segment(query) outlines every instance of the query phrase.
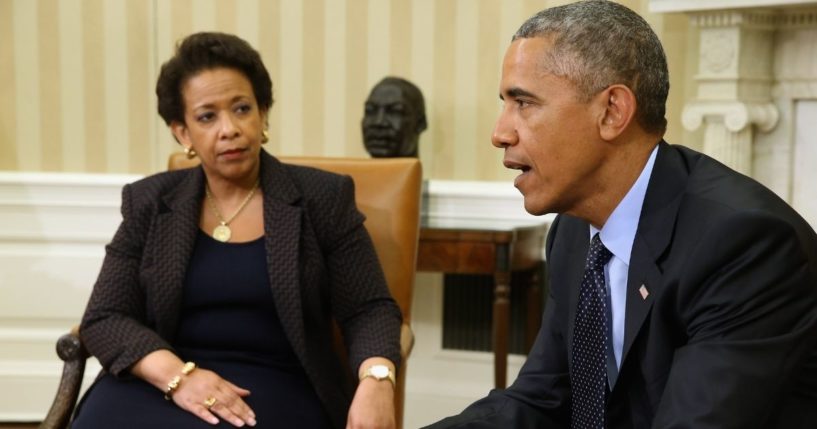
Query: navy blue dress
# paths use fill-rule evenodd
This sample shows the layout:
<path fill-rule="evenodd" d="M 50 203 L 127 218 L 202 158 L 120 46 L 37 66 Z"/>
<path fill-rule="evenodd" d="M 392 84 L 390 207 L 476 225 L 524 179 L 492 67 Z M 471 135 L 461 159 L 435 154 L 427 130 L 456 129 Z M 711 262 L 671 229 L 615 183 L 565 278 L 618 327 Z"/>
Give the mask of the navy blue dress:
<path fill-rule="evenodd" d="M 252 392 L 244 400 L 256 414 L 257 428 L 331 428 L 330 423 L 321 403 L 285 335 L 276 311 L 268 275 L 266 256 L 263 237 L 247 243 L 220 243 L 200 230 L 186 276 L 178 332 L 173 344 L 182 360 L 196 362 L 199 367 L 211 370 L 230 382 Z M 209 428 L 213 426 L 164 399 L 162 392 L 140 379 L 133 377 L 118 380 L 106 373 L 89 389 L 78 410 L 72 428 Z M 234 427 L 223 420 L 217 427 Z"/>

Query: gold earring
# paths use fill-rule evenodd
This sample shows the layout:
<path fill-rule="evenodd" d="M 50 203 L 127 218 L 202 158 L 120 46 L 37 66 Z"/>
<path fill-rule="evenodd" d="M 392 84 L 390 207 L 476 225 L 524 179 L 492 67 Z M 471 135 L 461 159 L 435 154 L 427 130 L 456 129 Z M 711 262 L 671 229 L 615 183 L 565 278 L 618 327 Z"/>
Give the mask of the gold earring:
<path fill-rule="evenodd" d="M 268 142 L 269 140 L 269 134 L 267 130 L 265 128 L 263 131 L 262 129 L 261 143 L 264 144 Z"/>
<path fill-rule="evenodd" d="M 184 151 L 187 159 L 191 159 L 197 156 L 197 154 L 195 150 L 191 148 L 185 146 Z"/>

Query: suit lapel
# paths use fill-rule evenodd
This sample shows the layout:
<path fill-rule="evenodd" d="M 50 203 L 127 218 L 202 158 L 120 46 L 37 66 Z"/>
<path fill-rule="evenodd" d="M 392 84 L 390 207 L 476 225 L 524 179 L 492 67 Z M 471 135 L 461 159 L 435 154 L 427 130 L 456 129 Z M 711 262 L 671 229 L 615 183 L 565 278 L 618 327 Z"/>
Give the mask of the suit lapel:
<path fill-rule="evenodd" d="M 660 295 L 662 286 L 662 273 L 658 262 L 672 240 L 677 215 L 682 200 L 688 174 L 683 161 L 677 151 L 662 141 L 660 145 L 643 204 L 638 228 L 633 245 L 628 276 L 626 303 L 625 330 L 622 354 L 622 365 L 650 311 L 655 297 Z"/>
<path fill-rule="evenodd" d="M 154 282 L 155 286 L 163 289 L 151 291 L 152 306 L 156 309 L 157 332 L 164 338 L 172 339 L 176 333 L 182 296 L 184 279 L 195 242 L 198 231 L 204 176 L 201 166 L 190 171 L 189 176 L 182 179 L 176 187 L 162 198 L 164 205 L 156 218 L 153 235 L 163 244 L 153 246 L 159 282 Z"/>
<path fill-rule="evenodd" d="M 652 306 L 655 296 L 660 293 L 661 281 L 661 274 L 642 238 L 637 234 L 634 241 L 631 255 L 626 292 L 626 305 L 625 328 L 622 352 L 622 362 L 626 359 L 628 351 L 631 347 L 636 336 L 644 322 Z"/>
<path fill-rule="evenodd" d="M 301 198 L 301 194 L 279 161 L 262 150 L 261 159 L 261 185 L 264 196 L 264 219 L 265 241 L 269 279 L 277 311 L 285 333 L 296 354 L 302 362 L 306 362 L 306 347 L 300 284 L 299 256 L 300 252 L 299 244 L 302 233 L 302 209 L 297 203 Z"/>

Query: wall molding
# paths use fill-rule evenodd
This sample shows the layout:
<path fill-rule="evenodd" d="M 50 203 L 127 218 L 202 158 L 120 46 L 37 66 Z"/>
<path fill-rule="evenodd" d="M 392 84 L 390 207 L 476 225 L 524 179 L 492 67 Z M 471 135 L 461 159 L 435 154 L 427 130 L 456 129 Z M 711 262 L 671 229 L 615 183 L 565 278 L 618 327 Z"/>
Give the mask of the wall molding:
<path fill-rule="evenodd" d="M 509 182 L 428 180 L 425 185 L 424 196 L 423 215 L 438 225 L 452 224 L 462 226 L 473 225 L 477 226 L 489 224 L 498 226 L 513 225 L 527 225 L 541 223 L 550 223 L 554 215 L 534 216 L 525 211 L 523 195 Z"/>

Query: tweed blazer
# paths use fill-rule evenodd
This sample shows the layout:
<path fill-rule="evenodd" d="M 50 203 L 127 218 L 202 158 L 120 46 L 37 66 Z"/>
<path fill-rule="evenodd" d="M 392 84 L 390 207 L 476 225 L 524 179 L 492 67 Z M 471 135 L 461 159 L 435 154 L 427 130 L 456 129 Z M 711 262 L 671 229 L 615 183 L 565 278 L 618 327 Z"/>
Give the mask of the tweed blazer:
<path fill-rule="evenodd" d="M 631 253 L 626 293 L 624 341 L 620 369 L 606 398 L 606 427 L 615 429 L 646 428 L 758 428 L 803 429 L 817 427 L 817 234 L 792 208 L 762 185 L 693 150 L 660 142 Z M 546 248 L 550 291 L 540 333 L 516 381 L 506 390 L 497 390 L 456 416 L 437 423 L 429 428 L 570 428 L 572 352 L 576 315 L 590 237 L 588 222 L 568 215 L 558 215 L 550 229 Z"/>
<path fill-rule="evenodd" d="M 266 252 L 269 278 L 277 311 L 288 339 L 335 425 L 343 427 L 355 386 L 348 375 L 356 373 L 359 364 L 368 357 L 383 356 L 399 365 L 399 337 L 401 314 L 388 289 L 371 240 L 363 225 L 364 217 L 355 207 L 353 182 L 350 178 L 306 167 L 283 164 L 262 150 L 260 156 L 260 187 L 264 195 L 263 209 Z M 98 358 L 105 370 L 116 376 L 127 376 L 132 365 L 150 352 L 161 349 L 173 350 L 186 271 L 197 235 L 205 182 L 201 166 L 190 169 L 161 173 L 125 186 L 122 193 L 122 221 L 111 243 L 106 246 L 106 256 L 82 320 L 81 337 L 89 352 Z M 332 319 L 342 330 L 351 368 L 343 368 L 333 346 Z"/>

